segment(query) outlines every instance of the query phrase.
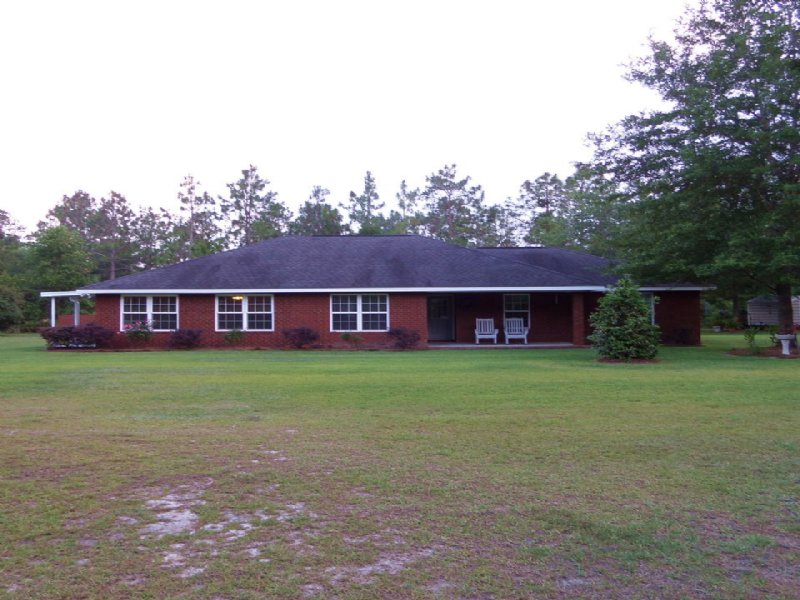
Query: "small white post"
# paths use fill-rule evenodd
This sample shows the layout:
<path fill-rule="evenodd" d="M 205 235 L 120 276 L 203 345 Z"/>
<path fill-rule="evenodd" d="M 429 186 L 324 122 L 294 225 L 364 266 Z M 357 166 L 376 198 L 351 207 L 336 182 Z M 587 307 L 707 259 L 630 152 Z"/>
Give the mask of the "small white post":
<path fill-rule="evenodd" d="M 55 327 L 57 322 L 56 307 L 56 297 L 51 297 L 50 315 L 50 326 Z"/>

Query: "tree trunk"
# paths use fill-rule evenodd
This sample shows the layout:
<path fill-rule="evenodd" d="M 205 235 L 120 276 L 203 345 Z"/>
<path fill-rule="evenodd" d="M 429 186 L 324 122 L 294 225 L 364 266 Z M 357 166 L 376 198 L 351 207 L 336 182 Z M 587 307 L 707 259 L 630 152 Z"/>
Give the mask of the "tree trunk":
<path fill-rule="evenodd" d="M 779 333 L 784 334 L 789 334 L 794 333 L 793 313 L 791 289 L 791 286 L 787 284 L 779 284 L 776 288 L 776 293 L 778 300 Z"/>
<path fill-rule="evenodd" d="M 737 325 L 742 328 L 746 328 L 749 324 L 746 310 L 743 311 L 741 299 L 738 293 L 734 293 L 732 301 L 732 317 L 736 322 Z"/>
<path fill-rule="evenodd" d="M 112 246 L 110 250 L 109 259 L 109 279 L 114 280 L 116 277 L 116 248 Z"/>

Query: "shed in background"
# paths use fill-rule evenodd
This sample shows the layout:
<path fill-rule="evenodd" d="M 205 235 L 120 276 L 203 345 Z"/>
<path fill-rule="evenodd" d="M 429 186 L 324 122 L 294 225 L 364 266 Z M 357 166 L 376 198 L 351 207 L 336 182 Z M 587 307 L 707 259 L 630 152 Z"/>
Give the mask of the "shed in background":
<path fill-rule="evenodd" d="M 748 325 L 753 327 L 775 325 L 779 325 L 778 310 L 778 300 L 776 296 L 770 295 L 764 295 L 752 299 L 747 302 L 747 313 Z M 800 326 L 800 296 L 792 296 L 793 318 L 793 323 Z"/>

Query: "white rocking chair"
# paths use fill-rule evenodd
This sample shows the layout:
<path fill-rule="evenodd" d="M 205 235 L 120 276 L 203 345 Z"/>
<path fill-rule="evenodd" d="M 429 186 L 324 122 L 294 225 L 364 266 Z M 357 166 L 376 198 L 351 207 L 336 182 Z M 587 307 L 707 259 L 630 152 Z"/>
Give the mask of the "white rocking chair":
<path fill-rule="evenodd" d="M 497 344 L 498 329 L 494 327 L 494 319 L 480 319 L 476 319 L 475 342 L 478 345 L 481 339 L 489 339 L 493 340 L 494 344 Z"/>
<path fill-rule="evenodd" d="M 508 345 L 510 339 L 522 339 L 527 346 L 528 343 L 528 338 L 529 328 L 524 326 L 524 320 L 521 318 L 510 318 L 505 320 L 504 330 L 505 340 L 505 344 Z"/>

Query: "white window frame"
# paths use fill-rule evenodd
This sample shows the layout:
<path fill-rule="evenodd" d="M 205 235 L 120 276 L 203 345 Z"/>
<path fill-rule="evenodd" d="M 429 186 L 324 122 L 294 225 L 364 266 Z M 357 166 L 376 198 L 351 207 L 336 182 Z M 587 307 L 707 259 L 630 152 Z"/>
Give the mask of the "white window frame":
<path fill-rule="evenodd" d="M 508 316 L 508 312 L 518 316 L 521 313 L 527 313 L 526 326 L 530 329 L 532 320 L 531 317 L 531 299 L 529 293 L 507 293 L 503 295 L 503 323 L 508 318 L 513 318 Z M 511 296 L 523 296 L 527 297 L 527 311 L 519 310 L 507 310 L 506 299 Z"/>
<path fill-rule="evenodd" d="M 120 310 L 119 331 L 124 333 L 125 329 L 124 318 L 125 314 L 139 314 L 137 313 L 125 313 L 125 298 L 135 298 L 144 297 L 146 300 L 146 322 L 152 326 L 153 322 L 153 297 L 166 297 L 175 299 L 175 305 L 176 327 L 173 329 L 153 329 L 154 332 L 167 332 L 174 331 L 180 328 L 180 300 L 178 295 L 172 294 L 126 294 L 120 296 Z M 172 313 L 158 312 L 157 314 L 174 314 Z"/>
<path fill-rule="evenodd" d="M 331 294 L 329 302 L 330 324 L 330 331 L 339 333 L 354 332 L 362 332 L 366 333 L 375 332 L 386 332 L 391 328 L 390 319 L 390 295 L 385 293 L 350 294 L 345 293 L 341 294 Z M 357 307 L 356 311 L 357 323 L 357 329 L 334 329 L 334 314 L 355 314 L 350 312 L 333 311 L 333 298 L 343 296 L 356 296 L 357 300 Z M 386 329 L 363 329 L 363 318 L 364 314 L 384 314 L 384 311 L 376 312 L 363 312 L 363 298 L 366 296 L 380 296 L 385 297 L 386 308 L 385 312 L 386 318 Z"/>
<path fill-rule="evenodd" d="M 656 325 L 656 318 L 655 311 L 656 297 L 654 292 L 640 292 L 640 293 L 648 306 L 650 314 L 651 325 Z"/>
<path fill-rule="evenodd" d="M 275 302 L 273 294 L 219 294 L 215 296 L 214 305 L 214 320 L 215 332 L 228 332 L 234 329 L 223 329 L 219 328 L 219 298 L 242 298 L 242 326 L 239 331 L 248 332 L 246 331 L 257 332 L 275 332 Z M 271 328 L 265 329 L 248 328 L 249 304 L 250 297 L 262 297 L 270 299 L 270 312 L 259 312 L 253 314 L 267 314 L 271 315 Z M 240 314 L 238 313 L 221 313 L 224 314 Z"/>

